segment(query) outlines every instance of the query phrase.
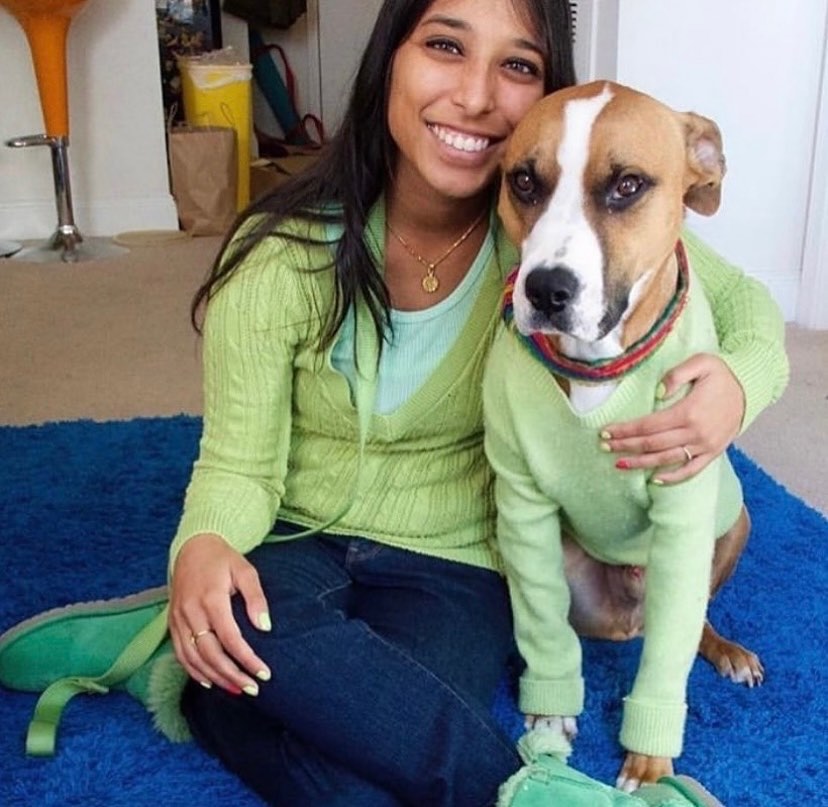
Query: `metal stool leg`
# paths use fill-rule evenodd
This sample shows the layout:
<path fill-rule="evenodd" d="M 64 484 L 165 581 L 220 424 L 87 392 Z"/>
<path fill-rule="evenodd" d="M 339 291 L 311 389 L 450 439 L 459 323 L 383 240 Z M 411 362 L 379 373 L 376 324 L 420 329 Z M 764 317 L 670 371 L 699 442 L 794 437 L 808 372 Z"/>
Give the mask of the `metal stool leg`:
<path fill-rule="evenodd" d="M 13 148 L 36 146 L 49 146 L 51 151 L 58 223 L 56 230 L 48 243 L 48 249 L 60 251 L 62 260 L 69 262 L 77 260 L 77 246 L 84 240 L 74 221 L 68 159 L 68 137 L 51 137 L 47 135 L 39 134 L 14 138 L 7 141 L 6 145 Z"/>

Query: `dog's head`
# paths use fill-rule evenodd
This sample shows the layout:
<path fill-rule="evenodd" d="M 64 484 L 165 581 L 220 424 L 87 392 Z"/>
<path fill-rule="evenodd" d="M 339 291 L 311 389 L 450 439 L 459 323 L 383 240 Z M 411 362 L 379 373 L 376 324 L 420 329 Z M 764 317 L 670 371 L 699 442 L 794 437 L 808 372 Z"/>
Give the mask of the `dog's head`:
<path fill-rule="evenodd" d="M 648 96 L 623 86 L 604 81 L 568 88 L 545 97 L 530 110 L 512 134 L 504 156 L 499 213 L 513 242 L 521 247 L 521 261 L 513 295 L 515 323 L 522 333 L 565 334 L 587 344 L 603 338 L 624 322 L 646 286 L 671 257 L 680 232 L 686 206 L 704 215 L 712 215 L 719 207 L 721 182 L 725 171 L 720 132 L 714 122 L 693 113 L 679 113 Z"/>

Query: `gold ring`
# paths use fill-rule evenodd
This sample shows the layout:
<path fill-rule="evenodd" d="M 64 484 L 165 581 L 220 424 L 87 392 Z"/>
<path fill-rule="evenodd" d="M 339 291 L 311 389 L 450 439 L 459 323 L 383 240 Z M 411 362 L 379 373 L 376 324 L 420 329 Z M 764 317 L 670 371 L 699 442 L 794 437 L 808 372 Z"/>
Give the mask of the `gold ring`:
<path fill-rule="evenodd" d="M 197 645 L 198 639 L 209 633 L 213 633 L 214 631 L 208 628 L 209 629 L 204 629 L 195 633 L 191 633 L 190 637 L 190 641 L 195 645 Z"/>
<path fill-rule="evenodd" d="M 686 462 L 688 462 L 692 461 L 693 457 L 692 453 L 690 451 L 687 447 L 688 446 L 681 446 L 686 458 Z"/>

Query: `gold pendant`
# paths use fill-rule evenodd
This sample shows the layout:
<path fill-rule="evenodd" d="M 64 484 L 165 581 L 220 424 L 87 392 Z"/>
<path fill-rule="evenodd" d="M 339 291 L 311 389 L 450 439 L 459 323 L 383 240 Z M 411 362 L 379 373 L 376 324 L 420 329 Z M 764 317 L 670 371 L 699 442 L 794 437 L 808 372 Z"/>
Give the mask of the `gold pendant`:
<path fill-rule="evenodd" d="M 435 292 L 439 286 L 439 282 L 436 276 L 432 274 L 426 274 L 422 279 L 421 284 L 424 291 L 430 294 Z"/>

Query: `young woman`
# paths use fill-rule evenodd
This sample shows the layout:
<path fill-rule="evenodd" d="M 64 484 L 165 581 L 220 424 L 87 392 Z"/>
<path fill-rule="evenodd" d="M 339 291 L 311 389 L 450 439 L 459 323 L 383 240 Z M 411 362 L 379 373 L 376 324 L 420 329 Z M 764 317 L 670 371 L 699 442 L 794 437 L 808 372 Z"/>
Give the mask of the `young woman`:
<path fill-rule="evenodd" d="M 171 547 L 169 628 L 177 657 L 190 678 L 180 703 L 194 739 L 270 803 L 292 805 L 487 805 L 521 764 L 516 749 L 490 716 L 491 701 L 513 647 L 507 592 L 492 549 L 495 518 L 490 470 L 484 458 L 480 388 L 484 361 L 497 323 L 502 282 L 517 255 L 497 221 L 493 206 L 502 147 L 519 118 L 543 95 L 574 82 L 566 0 L 385 0 L 366 48 L 342 127 L 313 169 L 250 208 L 233 233 L 193 306 L 196 319 L 204 308 L 204 430 L 179 529 Z M 701 277 L 715 310 L 724 357 L 697 356 L 664 379 L 668 389 L 694 381 L 693 391 L 676 407 L 636 423 L 610 425 L 610 446 L 637 467 L 671 466 L 691 444 L 696 456 L 679 471 L 661 475 L 676 482 L 709 463 L 785 385 L 780 314 L 761 287 L 722 262 Z"/>

